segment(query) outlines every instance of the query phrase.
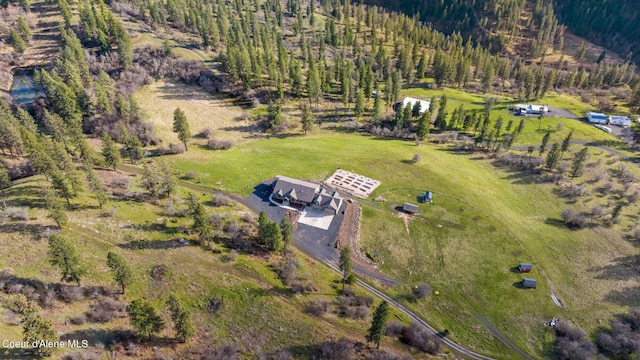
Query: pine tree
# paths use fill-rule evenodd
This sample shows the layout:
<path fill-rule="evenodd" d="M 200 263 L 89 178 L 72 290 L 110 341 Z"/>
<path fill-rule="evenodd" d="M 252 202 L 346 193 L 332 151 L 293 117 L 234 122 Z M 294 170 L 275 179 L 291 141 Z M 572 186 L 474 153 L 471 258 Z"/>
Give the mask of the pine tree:
<path fill-rule="evenodd" d="M 84 164 L 85 170 L 88 184 L 92 194 L 95 196 L 101 210 L 108 201 L 108 197 L 103 185 L 99 178 L 96 175 L 93 169 L 93 164 L 87 161 Z"/>
<path fill-rule="evenodd" d="M 152 305 L 145 301 L 141 300 L 134 300 L 128 305 L 126 309 L 132 325 L 138 335 L 143 336 L 150 340 L 152 335 L 160 332 L 165 326 L 164 322 L 160 316 L 156 314 L 156 312 Z"/>
<path fill-rule="evenodd" d="M 105 163 L 108 167 L 112 167 L 115 172 L 117 167 L 120 163 L 120 155 L 119 151 L 116 146 L 109 134 L 105 132 L 102 137 L 103 146 L 102 147 L 102 154 L 105 159 Z"/>
<path fill-rule="evenodd" d="M 24 17 L 20 16 L 19 18 L 18 16 L 18 31 L 22 39 L 27 40 L 29 40 L 33 37 L 32 32 L 30 27 Z"/>
<path fill-rule="evenodd" d="M 40 315 L 31 314 L 23 318 L 22 325 L 22 332 L 24 341 L 30 344 L 43 341 L 48 342 L 54 342 L 59 341 L 56 331 L 51 322 L 42 318 Z M 41 346 L 32 348 L 37 358 L 50 356 L 54 349 L 54 347 Z"/>
<path fill-rule="evenodd" d="M 360 118 L 364 112 L 364 101 L 365 101 L 363 89 L 359 87 L 357 94 L 357 95 L 354 112 L 357 118 Z"/>
<path fill-rule="evenodd" d="M 0 161 L 0 197 L 3 203 L 4 207 L 6 207 L 5 198 L 5 191 L 10 188 L 12 184 L 7 171 L 4 164 Z"/>
<path fill-rule="evenodd" d="M 385 325 L 389 315 L 389 304 L 384 300 L 376 309 L 373 315 L 372 323 L 370 328 L 368 329 L 366 337 L 367 342 L 372 342 L 376 343 L 376 348 L 379 348 L 380 341 L 381 337 L 384 332 Z"/>
<path fill-rule="evenodd" d="M 427 139 L 430 132 L 430 121 L 431 115 L 429 111 L 425 111 L 421 116 L 418 121 L 417 132 L 418 139 L 422 140 L 426 140 Z"/>
<path fill-rule="evenodd" d="M 589 155 L 588 153 L 588 149 L 585 145 L 580 151 L 576 153 L 571 167 L 571 177 L 572 179 L 580 175 L 585 163 Z"/>
<path fill-rule="evenodd" d="M 342 248 L 340 255 L 339 268 L 343 273 L 343 277 L 342 281 L 343 285 L 343 293 L 345 288 L 346 279 L 349 277 L 353 270 L 352 254 L 352 250 L 350 246 L 346 246 Z"/>
<path fill-rule="evenodd" d="M 550 170 L 551 170 L 555 169 L 560 159 L 560 147 L 558 143 L 557 142 L 552 145 L 552 146 L 547 156 L 546 161 L 546 167 Z"/>
<path fill-rule="evenodd" d="M 199 202 L 195 194 L 191 193 L 190 192 L 188 202 L 188 211 L 189 215 L 193 221 L 193 227 L 199 234 L 200 239 L 202 242 L 209 241 L 213 238 L 213 230 L 207 214 L 206 210 L 203 205 Z"/>
<path fill-rule="evenodd" d="M 121 286 L 121 293 L 124 294 L 125 292 L 125 287 L 129 285 L 133 282 L 133 276 L 132 271 L 129 265 L 123 257 L 110 251 L 107 255 L 107 266 L 109 267 L 114 280 Z"/>
<path fill-rule="evenodd" d="M 191 134 L 188 121 L 186 116 L 180 108 L 176 108 L 174 112 L 173 131 L 178 134 L 178 138 L 184 143 L 185 151 L 188 151 L 187 144 L 187 140 L 191 139 Z"/>
<path fill-rule="evenodd" d="M 57 235 L 52 235 L 49 239 L 49 248 L 48 252 L 50 264 L 59 267 L 62 273 L 61 281 L 70 282 L 76 282 L 79 286 L 80 284 L 81 277 L 86 274 L 86 270 L 81 265 L 79 256 L 76 253 L 75 247 L 67 240 Z"/>
<path fill-rule="evenodd" d="M 11 28 L 9 38 L 15 52 L 19 54 L 23 54 L 26 50 L 26 44 L 25 42 L 17 31 Z"/>
<path fill-rule="evenodd" d="M 274 222 L 269 222 L 266 227 L 265 237 L 263 240 L 268 249 L 274 252 L 278 253 L 282 251 L 283 245 L 283 234 L 279 224 Z"/>
<path fill-rule="evenodd" d="M 309 104 L 304 104 L 303 107 L 302 112 L 303 110 L 303 115 L 301 121 L 302 129 L 303 131 L 306 136 L 307 132 L 312 130 L 313 128 L 313 119 L 311 109 Z"/>
<path fill-rule="evenodd" d="M 571 144 L 572 139 L 574 130 L 572 129 L 569 133 L 564 139 L 561 146 L 561 159 L 563 158 L 564 154 L 569 148 Z"/>
<path fill-rule="evenodd" d="M 47 217 L 51 218 L 57 225 L 59 229 L 61 229 L 68 224 L 68 217 L 64 211 L 60 200 L 52 189 L 45 187 L 43 193 L 43 197 L 45 201 L 45 207 L 48 212 Z"/>
<path fill-rule="evenodd" d="M 546 147 L 550 139 L 550 132 L 547 132 L 544 136 L 542 140 L 542 142 L 539 149 L 540 153 L 540 156 L 542 156 L 546 150 Z"/>
<path fill-rule="evenodd" d="M 170 312 L 175 331 L 178 339 L 183 343 L 195 335 L 195 328 L 193 324 L 191 312 L 182 305 L 174 294 L 171 294 L 166 304 Z"/>
<path fill-rule="evenodd" d="M 286 217 L 284 217 L 280 225 L 282 233 L 283 243 L 283 250 L 285 250 L 286 252 L 287 247 L 292 244 L 295 229 L 293 223 Z"/>

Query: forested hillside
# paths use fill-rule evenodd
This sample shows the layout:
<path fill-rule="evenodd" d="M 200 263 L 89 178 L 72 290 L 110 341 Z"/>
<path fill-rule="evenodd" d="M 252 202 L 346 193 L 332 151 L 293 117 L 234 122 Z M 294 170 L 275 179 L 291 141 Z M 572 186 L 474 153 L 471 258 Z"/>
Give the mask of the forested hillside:
<path fill-rule="evenodd" d="M 607 47 L 625 56 L 633 52 L 632 58 L 637 62 L 640 57 L 640 27 L 638 21 L 640 14 L 640 7 L 637 1 L 631 0 L 602 1 L 598 0 L 563 0 L 554 2 L 561 22 L 567 25 L 571 31 L 592 41 Z"/>

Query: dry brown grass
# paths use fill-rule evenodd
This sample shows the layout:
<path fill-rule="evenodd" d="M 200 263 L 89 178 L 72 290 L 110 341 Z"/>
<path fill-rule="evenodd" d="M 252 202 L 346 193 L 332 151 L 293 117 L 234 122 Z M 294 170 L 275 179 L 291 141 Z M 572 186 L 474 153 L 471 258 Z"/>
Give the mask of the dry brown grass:
<path fill-rule="evenodd" d="M 196 135 L 205 128 L 210 128 L 212 132 L 212 138 L 223 140 L 229 140 L 235 143 L 246 141 L 252 137 L 250 132 L 256 130 L 253 123 L 249 120 L 244 120 L 245 113 L 240 107 L 233 105 L 231 101 L 220 96 L 215 96 L 202 91 L 199 87 L 160 81 L 141 88 L 135 95 L 142 109 L 145 113 L 145 119 L 154 124 L 157 136 L 163 140 L 165 144 L 172 143 L 176 144 L 180 143 L 176 134 L 172 132 L 173 113 L 178 106 L 184 111 L 189 121 L 192 134 Z M 207 140 L 198 139 L 193 141 L 204 144 Z"/>

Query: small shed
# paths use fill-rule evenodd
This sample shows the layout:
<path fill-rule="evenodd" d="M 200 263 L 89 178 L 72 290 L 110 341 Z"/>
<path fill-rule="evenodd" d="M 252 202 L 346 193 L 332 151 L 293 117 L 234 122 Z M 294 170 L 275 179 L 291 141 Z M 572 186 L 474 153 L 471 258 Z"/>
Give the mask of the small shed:
<path fill-rule="evenodd" d="M 520 263 L 518 267 L 519 272 L 522 273 L 529 273 L 532 269 L 532 264 L 526 263 Z"/>
<path fill-rule="evenodd" d="M 526 288 L 536 288 L 536 279 L 524 278 L 522 282 L 523 287 Z"/>
<path fill-rule="evenodd" d="M 413 214 L 417 213 L 419 210 L 418 206 L 408 203 L 404 203 L 402 210 L 408 213 Z"/>
<path fill-rule="evenodd" d="M 431 203 L 432 201 L 432 192 L 428 191 L 424 191 L 423 193 L 422 191 L 418 197 L 418 202 L 423 203 Z"/>

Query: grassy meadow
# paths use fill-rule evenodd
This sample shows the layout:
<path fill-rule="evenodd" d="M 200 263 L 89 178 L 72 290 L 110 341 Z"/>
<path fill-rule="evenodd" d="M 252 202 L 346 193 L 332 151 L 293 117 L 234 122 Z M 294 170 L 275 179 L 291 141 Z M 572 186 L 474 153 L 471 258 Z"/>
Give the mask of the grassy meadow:
<path fill-rule="evenodd" d="M 407 141 L 383 140 L 356 134 L 329 133 L 319 130 L 308 136 L 265 139 L 246 143 L 227 151 L 209 151 L 198 149 L 171 158 L 173 167 L 183 173 L 193 169 L 210 175 L 203 181 L 206 185 L 245 195 L 260 181 L 280 174 L 308 180 L 323 180 L 339 166 L 382 181 L 382 185 L 371 197 L 381 195 L 387 199 L 386 203 L 365 204 L 361 240 L 363 251 L 377 255 L 383 272 L 409 285 L 427 281 L 442 294 L 423 303 L 409 304 L 430 320 L 451 331 L 451 336 L 465 344 L 484 344 L 476 350 L 497 356 L 508 357 L 501 345 L 487 333 L 484 323 L 488 322 L 504 333 L 519 346 L 532 354 L 541 354 L 547 334 L 541 324 L 552 317 L 570 318 L 586 329 L 593 330 L 599 326 L 595 319 L 610 319 L 628 304 L 614 299 L 613 288 L 632 288 L 635 279 L 607 277 L 608 269 L 624 266 L 624 258 L 638 252 L 623 237 L 618 226 L 573 231 L 560 224 L 560 214 L 567 204 L 555 196 L 551 185 L 538 183 L 527 175 L 495 168 L 489 161 L 454 154 L 445 147 L 419 146 Z M 434 205 L 420 205 L 425 214 L 409 222 L 409 232 L 392 207 L 407 201 L 412 203 L 420 190 L 434 191 Z M 537 290 L 523 290 L 516 285 L 523 278 L 511 269 L 522 261 L 535 263 L 533 276 L 540 282 Z M 556 307 L 550 296 L 549 284 L 554 287 L 558 296 L 567 306 L 566 311 Z M 401 298 L 411 291 L 408 286 L 388 290 Z M 419 153 L 423 160 L 417 165 L 408 164 L 414 153 Z"/>
<path fill-rule="evenodd" d="M 339 291 L 339 275 L 303 254 L 296 253 L 301 272 L 317 289 L 309 295 L 294 295 L 279 280 L 271 266 L 281 259 L 276 255 L 259 256 L 241 252 L 235 260 L 229 260 L 229 249 L 219 244 L 213 245 L 215 251 L 195 245 L 179 245 L 176 240 L 180 238 L 191 239 L 195 236 L 188 231 L 191 221 L 183 217 L 166 215 L 166 200 L 159 201 L 157 205 L 133 200 L 113 199 L 102 211 L 89 193 L 84 193 L 73 199 L 69 226 L 60 234 L 75 245 L 88 271 L 81 283 L 83 287 L 106 286 L 114 292 L 114 297 L 125 303 L 141 298 L 150 301 L 159 310 L 164 309 L 164 302 L 172 292 L 193 311 L 197 332 L 196 337 L 186 345 L 172 344 L 173 332 L 169 325 L 158 335 L 158 339 L 141 345 L 136 351 L 119 352 L 118 357 L 124 359 L 154 356 L 154 345 L 161 354 L 183 358 L 187 352 L 208 346 L 235 345 L 248 357 L 277 352 L 285 345 L 293 355 L 304 357 L 310 355 L 313 346 L 328 340 L 344 337 L 364 342 L 364 332 L 369 324 L 369 320 L 355 320 L 341 317 L 331 311 L 319 317 L 313 317 L 302 312 L 306 302 L 320 298 L 334 302 Z M 0 257 L 0 270 L 10 270 L 13 275 L 45 283 L 59 283 L 59 271 L 47 262 L 47 241 L 36 237 L 44 228 L 53 226 L 38 200 L 38 188 L 46 183 L 40 176 L 17 181 L 7 193 L 7 206 L 30 206 L 28 221 L 8 220 L 0 224 L 0 251 L 7 256 Z M 77 335 L 88 339 L 91 345 L 87 351 L 103 353 L 113 332 L 130 328 L 128 318 L 119 318 L 107 323 L 72 324 L 68 320 L 84 313 L 96 300 L 86 298 L 72 303 L 56 301 L 53 307 L 40 309 L 39 313 L 53 322 L 56 331 L 63 336 Z M 130 264 L 134 273 L 134 284 L 127 288 L 126 295 L 119 295 L 106 265 L 106 255 L 109 250 L 121 254 Z M 238 221 L 249 210 L 234 202 L 216 209 L 208 205 L 208 211 L 222 214 L 225 222 Z M 0 325 L 0 339 L 21 340 L 21 326 L 8 320 L 7 309 L 0 308 L 4 315 Z M 141 192 L 136 177 L 125 174 L 115 175 L 110 171 L 101 171 L 101 178 L 126 177 L 131 179 L 130 192 Z M 401 354 L 403 350 L 394 339 L 384 339 L 382 347 Z M 187 205 L 181 200 L 188 192 L 178 187 L 178 192 L 173 198 L 176 210 Z M 0 357 L 29 359 L 29 354 L 21 355 L 8 349 L 0 349 Z M 158 281 L 150 276 L 154 266 L 162 266 L 168 274 Z M 207 310 L 207 303 L 213 299 L 223 301 L 220 309 L 214 312 Z M 55 352 L 54 359 L 74 351 L 66 349 Z M 165 323 L 171 324 L 165 311 Z"/>

